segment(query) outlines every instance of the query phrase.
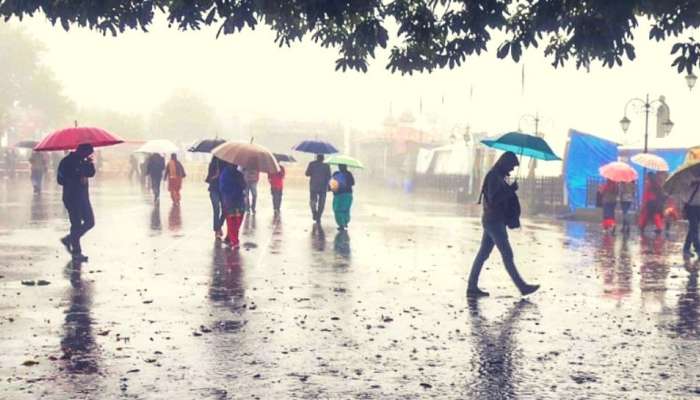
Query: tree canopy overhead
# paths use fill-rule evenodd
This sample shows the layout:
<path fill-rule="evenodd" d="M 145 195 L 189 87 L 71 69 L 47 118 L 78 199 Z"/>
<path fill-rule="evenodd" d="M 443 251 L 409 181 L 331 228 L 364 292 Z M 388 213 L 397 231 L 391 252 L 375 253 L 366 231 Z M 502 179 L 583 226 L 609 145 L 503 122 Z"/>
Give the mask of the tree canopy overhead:
<path fill-rule="evenodd" d="M 391 46 L 387 69 L 405 74 L 461 65 L 468 56 L 486 51 L 489 45 L 496 48 L 498 57 L 519 60 L 524 49 L 535 47 L 542 50 L 556 68 L 571 62 L 579 68 L 600 62 L 603 66 L 612 67 L 635 58 L 635 49 L 631 41 L 640 19 L 647 18 L 651 21 L 648 38 L 659 41 L 671 39 L 675 42 L 669 49 L 674 58 L 672 64 L 678 71 L 691 73 L 700 60 L 700 44 L 686 34 L 700 25 L 700 1 L 694 0 L 200 0 L 104 0 L 100 1 L 0 0 L 0 15 L 6 19 L 21 18 L 38 13 L 44 13 L 53 24 L 60 24 L 65 30 L 78 24 L 114 36 L 128 29 L 147 30 L 157 11 L 163 11 L 171 25 L 183 30 L 198 29 L 207 25 L 219 26 L 218 34 L 231 34 L 248 28 L 253 29 L 262 24 L 269 26 L 276 34 L 276 44 L 284 46 L 307 37 L 324 47 L 338 48 L 339 57 L 336 61 L 336 69 L 366 71 L 369 59 L 374 58 L 376 49 Z M 495 44 L 491 35 L 496 31 L 502 31 L 506 38 Z"/>

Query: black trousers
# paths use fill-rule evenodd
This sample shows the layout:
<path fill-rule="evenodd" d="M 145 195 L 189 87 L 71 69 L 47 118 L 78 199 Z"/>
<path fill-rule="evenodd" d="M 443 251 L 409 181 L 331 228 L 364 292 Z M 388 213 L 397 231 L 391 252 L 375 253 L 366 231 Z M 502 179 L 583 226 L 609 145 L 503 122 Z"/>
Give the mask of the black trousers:
<path fill-rule="evenodd" d="M 150 176 L 152 191 L 156 200 L 159 199 L 161 185 L 162 175 L 157 176 L 153 175 L 150 175 Z"/>
<path fill-rule="evenodd" d="M 698 230 L 700 226 L 700 206 L 689 206 L 687 210 L 688 225 L 688 230 L 683 249 L 684 253 L 689 253 L 691 251 L 691 247 L 693 247 L 696 253 L 700 255 L 700 239 Z"/>
<path fill-rule="evenodd" d="M 74 198 L 64 198 L 64 205 L 68 212 L 71 225 L 69 236 L 73 253 L 81 253 L 82 251 L 80 241 L 81 237 L 95 225 L 94 215 L 88 195 L 85 195 Z"/>
<path fill-rule="evenodd" d="M 272 200 L 273 204 L 273 208 L 275 211 L 279 211 L 281 207 L 282 197 L 283 192 L 279 189 L 271 189 Z"/>
<path fill-rule="evenodd" d="M 314 220 L 320 220 L 324 210 L 325 206 L 327 191 L 310 191 L 310 206 L 312 214 Z"/>

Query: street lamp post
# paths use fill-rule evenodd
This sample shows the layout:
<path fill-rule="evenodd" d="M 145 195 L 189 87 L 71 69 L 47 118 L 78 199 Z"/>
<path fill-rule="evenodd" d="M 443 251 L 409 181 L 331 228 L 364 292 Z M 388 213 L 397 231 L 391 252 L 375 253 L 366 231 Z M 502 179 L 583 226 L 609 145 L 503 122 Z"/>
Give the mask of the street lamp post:
<path fill-rule="evenodd" d="M 664 104 L 661 98 L 650 101 L 649 99 L 649 95 L 647 94 L 645 99 L 637 98 L 632 98 L 625 104 L 624 115 L 620 122 L 621 127 L 626 134 L 632 121 L 627 116 L 627 110 L 631 104 L 636 103 L 642 106 L 644 111 L 645 117 L 644 153 L 648 153 L 649 117 L 652 107 L 658 107 Z M 663 127 L 666 134 L 670 133 L 673 127 L 673 122 L 669 120 L 663 123 Z"/>

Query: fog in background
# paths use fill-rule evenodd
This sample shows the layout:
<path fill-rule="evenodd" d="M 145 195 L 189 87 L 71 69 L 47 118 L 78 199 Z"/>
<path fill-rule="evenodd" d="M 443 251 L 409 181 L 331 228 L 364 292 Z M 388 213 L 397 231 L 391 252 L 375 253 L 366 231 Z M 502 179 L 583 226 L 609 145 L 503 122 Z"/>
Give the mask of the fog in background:
<path fill-rule="evenodd" d="M 436 139 L 444 141 L 452 133 L 461 134 L 468 125 L 472 132 L 501 133 L 517 129 L 521 115 L 538 113 L 542 116 L 541 129 L 554 148 L 561 154 L 569 127 L 628 143 L 641 143 L 643 136 L 643 115 L 633 113 L 628 117 L 633 121 L 628 135 L 622 136 L 619 124 L 625 103 L 632 97 L 665 95 L 675 124 L 669 140 L 691 144 L 698 140 L 695 129 L 700 117 L 694 110 L 700 95 L 697 90 L 689 91 L 683 76 L 671 68 L 670 42 L 655 43 L 646 39 L 648 28 L 637 29 L 637 59 L 612 70 L 594 64 L 589 72 L 571 67 L 554 69 L 538 49 L 525 52 L 521 64 L 495 58 L 498 34 L 485 55 L 470 57 L 461 68 L 405 76 L 390 73 L 386 68 L 388 50 L 378 52 L 367 73 L 334 71 L 337 50 L 321 48 L 310 40 L 280 49 L 273 41 L 275 35 L 265 27 L 215 39 L 217 26 L 197 31 L 182 32 L 168 26 L 161 17 L 147 32 L 128 31 L 115 38 L 85 29 L 73 28 L 68 32 L 38 16 L 20 23 L 12 22 L 45 44 L 42 59 L 63 85 L 64 92 L 79 108 L 102 109 L 137 115 L 149 121 L 149 136 L 158 137 L 159 124 L 153 122 L 153 115 L 173 93 L 180 91 L 198 96 L 215 108 L 218 135 L 228 138 L 246 138 L 246 126 L 261 118 L 285 121 L 319 121 L 367 132 L 382 132 L 382 122 L 390 112 L 396 117 L 408 111 L 429 128 Z M 532 132 L 533 124 L 526 120 L 521 129 Z M 651 133 L 655 131 L 655 113 L 650 120 Z M 128 138 L 129 132 L 116 132 Z"/>

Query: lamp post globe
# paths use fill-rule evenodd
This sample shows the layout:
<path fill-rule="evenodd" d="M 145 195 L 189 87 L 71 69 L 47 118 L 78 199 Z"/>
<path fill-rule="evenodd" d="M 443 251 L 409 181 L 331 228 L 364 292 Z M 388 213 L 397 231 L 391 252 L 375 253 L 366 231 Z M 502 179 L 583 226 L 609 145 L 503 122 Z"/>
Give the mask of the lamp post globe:
<path fill-rule="evenodd" d="M 620 120 L 621 129 L 622 127 L 623 132 L 627 132 L 630 126 L 631 121 L 625 116 Z"/>
<path fill-rule="evenodd" d="M 674 125 L 674 123 L 670 120 L 669 120 L 663 124 L 663 128 L 665 132 L 665 134 L 669 135 Z"/>

